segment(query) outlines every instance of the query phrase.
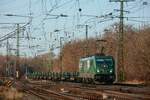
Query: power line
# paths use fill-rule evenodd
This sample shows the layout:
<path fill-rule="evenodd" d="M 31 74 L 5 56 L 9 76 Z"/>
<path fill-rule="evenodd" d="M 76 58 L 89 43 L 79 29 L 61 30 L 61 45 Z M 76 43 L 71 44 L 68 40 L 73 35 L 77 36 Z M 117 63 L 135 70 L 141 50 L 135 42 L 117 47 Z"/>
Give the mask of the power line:
<path fill-rule="evenodd" d="M 127 21 L 132 21 L 142 23 L 150 22 L 150 21 L 137 20 L 131 19 L 127 19 Z"/>
<path fill-rule="evenodd" d="M 16 30 L 15 28 L 15 30 L 1 37 L 0 38 L 0 42 L 7 40 L 7 39 L 12 37 L 12 36 L 16 35 L 17 28 Z M 30 24 L 28 23 L 23 26 L 19 28 L 23 28 L 27 26 L 28 25 Z M 18 24 L 20 24 L 19 22 Z"/>

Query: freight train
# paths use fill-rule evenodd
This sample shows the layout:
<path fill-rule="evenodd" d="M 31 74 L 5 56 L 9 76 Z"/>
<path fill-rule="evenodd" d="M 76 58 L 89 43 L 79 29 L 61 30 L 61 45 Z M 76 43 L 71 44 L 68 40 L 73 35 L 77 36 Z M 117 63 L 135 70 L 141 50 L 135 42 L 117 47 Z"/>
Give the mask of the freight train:
<path fill-rule="evenodd" d="M 89 83 L 94 82 L 99 82 L 112 83 L 114 82 L 116 78 L 115 71 L 115 62 L 113 57 L 112 56 L 100 55 L 90 55 L 92 56 L 84 57 L 80 58 L 79 63 L 79 70 L 76 72 L 50 72 L 46 73 L 42 72 L 35 72 L 28 74 L 28 77 L 31 79 L 44 79 L 49 80 L 66 81 L 83 82 Z"/>

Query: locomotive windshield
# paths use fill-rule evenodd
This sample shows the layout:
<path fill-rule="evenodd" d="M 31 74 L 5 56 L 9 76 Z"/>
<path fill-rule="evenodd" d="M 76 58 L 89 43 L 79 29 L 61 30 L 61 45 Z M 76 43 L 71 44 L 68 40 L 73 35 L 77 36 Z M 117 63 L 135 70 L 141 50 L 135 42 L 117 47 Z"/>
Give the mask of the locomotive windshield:
<path fill-rule="evenodd" d="M 104 58 L 102 59 L 101 57 L 100 59 L 96 59 L 96 65 L 100 67 L 106 67 L 113 66 L 113 60 L 112 59 L 108 59 Z"/>

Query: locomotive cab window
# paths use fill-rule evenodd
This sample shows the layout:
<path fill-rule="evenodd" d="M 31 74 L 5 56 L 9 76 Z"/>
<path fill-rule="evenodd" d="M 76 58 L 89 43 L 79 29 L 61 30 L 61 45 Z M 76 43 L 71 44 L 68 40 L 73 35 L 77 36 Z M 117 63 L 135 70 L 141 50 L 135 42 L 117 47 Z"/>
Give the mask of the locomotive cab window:
<path fill-rule="evenodd" d="M 114 64 L 112 59 L 105 59 L 105 61 L 109 66 L 113 66 L 113 64 Z"/>
<path fill-rule="evenodd" d="M 109 67 L 113 65 L 113 63 L 112 59 L 97 59 L 96 62 L 97 66 L 101 67 L 105 67 L 103 68 L 108 67 Z"/>
<path fill-rule="evenodd" d="M 107 63 L 103 60 L 105 59 L 99 59 L 97 60 L 96 61 L 96 65 L 99 67 L 105 67 L 103 68 L 108 67 Z"/>

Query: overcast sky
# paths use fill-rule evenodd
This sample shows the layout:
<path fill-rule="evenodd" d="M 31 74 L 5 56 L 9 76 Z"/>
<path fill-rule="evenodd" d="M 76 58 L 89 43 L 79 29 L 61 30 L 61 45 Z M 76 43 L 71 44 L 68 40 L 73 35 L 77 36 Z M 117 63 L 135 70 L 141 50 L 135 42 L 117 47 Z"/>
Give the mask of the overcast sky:
<path fill-rule="evenodd" d="M 0 0 L 0 31 L 1 37 L 15 30 L 16 29 L 16 25 L 12 24 L 1 24 L 4 23 L 26 23 L 19 26 L 23 26 L 31 20 L 29 17 L 30 16 L 32 17 L 32 21 L 30 25 L 26 26 L 25 31 L 20 33 L 20 36 L 25 37 L 29 36 L 31 37 L 35 37 L 35 39 L 20 39 L 20 45 L 21 55 L 36 55 L 48 51 L 49 47 L 59 47 L 60 37 L 65 37 L 62 39 L 63 43 L 76 39 L 86 38 L 85 37 L 85 24 L 89 24 L 89 35 L 90 37 L 94 37 L 99 34 L 103 32 L 104 29 L 109 27 L 112 24 L 116 22 L 120 22 L 118 18 L 110 19 L 108 15 L 108 14 L 112 13 L 112 16 L 119 16 L 119 12 L 117 11 L 120 7 L 120 3 L 113 2 L 109 2 L 109 0 Z M 124 20 L 126 24 L 130 24 L 136 27 L 138 27 L 144 24 L 150 24 L 150 12 L 149 14 L 150 6 L 150 0 L 134 0 L 136 1 L 132 2 L 125 3 L 125 9 L 124 15 L 129 18 Z M 6 52 L 6 41 L 2 42 L 1 43 L 1 54 L 5 54 Z M 9 39 L 10 44 L 12 48 L 16 48 L 15 46 L 16 44 L 15 39 Z M 16 16 L 5 16 L 8 14 L 18 15 Z M 12 51 L 13 55 L 16 52 Z M 96 18 L 99 16 L 101 18 Z"/>

